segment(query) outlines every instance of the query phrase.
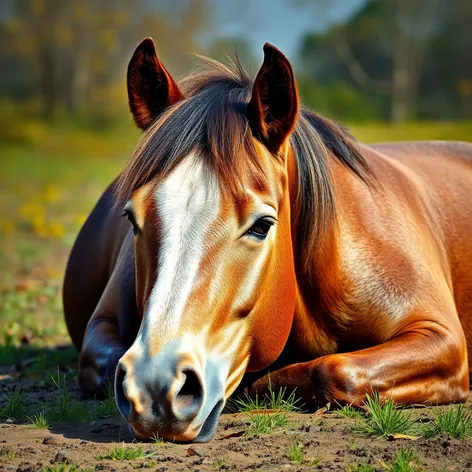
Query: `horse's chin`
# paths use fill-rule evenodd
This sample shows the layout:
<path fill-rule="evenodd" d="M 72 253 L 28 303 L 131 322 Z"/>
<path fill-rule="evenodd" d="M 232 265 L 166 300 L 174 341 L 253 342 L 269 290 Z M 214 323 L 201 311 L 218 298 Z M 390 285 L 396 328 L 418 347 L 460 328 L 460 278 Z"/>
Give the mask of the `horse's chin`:
<path fill-rule="evenodd" d="M 202 443 L 210 441 L 215 435 L 217 428 L 219 417 L 224 405 L 224 401 L 219 401 L 213 408 L 201 426 L 194 427 L 190 424 L 183 432 L 177 432 L 174 428 L 170 429 L 162 429 L 162 428 L 151 433 L 147 429 L 143 430 L 137 425 L 135 426 L 131 424 L 129 425 L 130 433 L 136 440 L 143 441 L 150 441 L 158 437 L 170 442 L 183 443 Z"/>
<path fill-rule="evenodd" d="M 224 405 L 224 401 L 219 401 L 214 407 L 206 419 L 200 430 L 200 431 L 193 441 L 194 442 L 201 442 L 201 443 L 210 441 L 215 435 L 220 415 Z"/>

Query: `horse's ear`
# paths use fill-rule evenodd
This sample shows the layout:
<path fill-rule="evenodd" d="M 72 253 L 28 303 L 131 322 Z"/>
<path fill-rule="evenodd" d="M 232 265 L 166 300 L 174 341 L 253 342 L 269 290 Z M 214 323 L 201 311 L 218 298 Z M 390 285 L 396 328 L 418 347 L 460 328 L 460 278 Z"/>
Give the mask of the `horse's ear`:
<path fill-rule="evenodd" d="M 293 129 L 296 122 L 299 106 L 297 87 L 293 71 L 290 62 L 278 49 L 267 42 L 264 46 L 264 60 L 255 80 L 251 99 L 248 105 L 247 114 L 251 129 L 255 137 L 261 141 L 271 152 L 276 153 Z"/>
<path fill-rule="evenodd" d="M 139 44 L 134 53 L 129 64 L 127 74 L 127 82 L 129 106 L 136 123 L 142 130 L 146 130 L 155 119 L 168 107 L 180 100 L 184 98 L 177 85 L 157 56 L 154 44 L 152 38 L 146 38 Z"/>

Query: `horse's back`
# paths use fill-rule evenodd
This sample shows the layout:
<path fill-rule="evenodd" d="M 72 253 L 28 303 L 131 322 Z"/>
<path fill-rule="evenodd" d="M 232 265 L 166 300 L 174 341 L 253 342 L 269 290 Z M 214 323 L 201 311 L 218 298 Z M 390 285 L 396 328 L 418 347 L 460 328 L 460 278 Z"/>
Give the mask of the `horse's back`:
<path fill-rule="evenodd" d="M 450 278 L 448 282 L 451 286 L 457 311 L 467 339 L 469 358 L 472 354 L 472 190 L 472 143 L 439 141 L 432 142 L 389 143 L 370 146 L 375 150 L 399 163 L 407 178 L 414 181 L 425 203 L 424 209 L 427 214 L 420 217 L 429 219 L 432 236 L 443 244 L 447 259 Z M 415 199 L 417 195 L 406 195 L 407 198 Z"/>

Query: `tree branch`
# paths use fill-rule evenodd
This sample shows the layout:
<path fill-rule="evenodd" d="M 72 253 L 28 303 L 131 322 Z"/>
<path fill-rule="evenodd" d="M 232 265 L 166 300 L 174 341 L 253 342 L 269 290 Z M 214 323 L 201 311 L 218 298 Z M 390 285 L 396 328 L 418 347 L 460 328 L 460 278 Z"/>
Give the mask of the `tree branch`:
<path fill-rule="evenodd" d="M 376 80 L 370 77 L 366 72 L 363 67 L 355 56 L 348 42 L 342 33 L 339 28 L 334 31 L 332 36 L 335 49 L 340 58 L 342 59 L 352 77 L 357 83 L 363 87 L 373 89 L 378 92 L 383 93 L 390 93 L 392 90 L 392 84 L 389 82 Z"/>

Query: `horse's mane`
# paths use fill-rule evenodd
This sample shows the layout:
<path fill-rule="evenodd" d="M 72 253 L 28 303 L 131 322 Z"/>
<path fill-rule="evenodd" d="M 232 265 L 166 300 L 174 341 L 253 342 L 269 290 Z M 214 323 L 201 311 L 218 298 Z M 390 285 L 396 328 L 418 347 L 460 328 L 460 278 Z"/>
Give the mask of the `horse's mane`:
<path fill-rule="evenodd" d="M 248 158 L 252 169 L 259 168 L 258 157 L 246 115 L 246 106 L 250 99 L 253 82 L 236 59 L 227 66 L 211 59 L 201 57 L 204 68 L 190 74 L 179 82 L 179 87 L 186 98 L 163 113 L 144 134 L 118 180 L 116 189 L 117 205 L 125 202 L 133 191 L 144 185 L 157 175 L 163 179 L 187 156 L 198 149 L 202 158 L 233 188 L 237 186 L 243 162 L 248 165 Z M 329 159 L 335 158 L 367 184 L 373 175 L 361 153 L 357 142 L 347 131 L 337 124 L 302 107 L 297 125 L 290 139 L 298 165 L 298 194 L 295 202 L 298 219 L 298 247 L 306 254 L 313 254 L 319 242 L 335 215 L 333 187 L 329 169 Z"/>

